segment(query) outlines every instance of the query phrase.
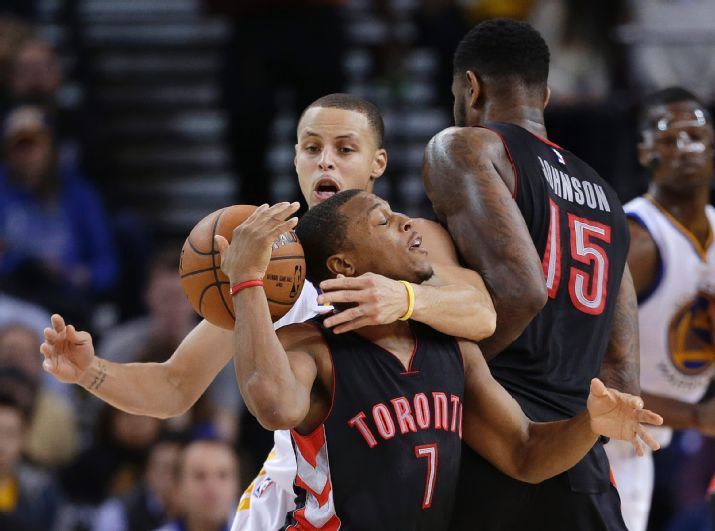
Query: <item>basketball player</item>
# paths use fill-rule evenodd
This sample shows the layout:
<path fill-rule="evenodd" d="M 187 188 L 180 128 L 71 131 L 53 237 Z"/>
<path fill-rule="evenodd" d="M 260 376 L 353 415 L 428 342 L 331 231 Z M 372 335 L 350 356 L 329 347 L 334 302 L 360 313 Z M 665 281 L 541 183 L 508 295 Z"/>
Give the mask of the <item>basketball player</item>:
<path fill-rule="evenodd" d="M 587 411 L 565 422 L 531 423 L 504 389 L 493 379 L 476 343 L 439 333 L 425 325 L 407 323 L 417 296 L 409 290 L 409 310 L 392 324 L 356 328 L 355 332 L 340 335 L 321 325 L 323 317 L 274 331 L 261 282 L 270 260 L 274 238 L 297 225 L 289 205 L 262 206 L 233 232 L 231 245 L 221 236 L 216 237 L 222 268 L 233 286 L 236 319 L 234 360 L 239 384 L 248 408 L 267 429 L 290 429 L 298 465 L 296 480 L 297 508 L 290 516 L 286 529 L 421 530 L 438 531 L 448 528 L 458 480 L 462 433 L 467 444 L 506 474 L 524 481 L 537 482 L 569 468 L 581 459 L 602 434 L 630 441 L 637 452 L 642 453 L 640 438 L 649 444 L 654 442 L 638 422 L 658 422 L 657 415 L 640 409 L 640 398 L 606 389 L 597 378 L 592 382 Z M 391 211 L 387 202 L 360 190 L 347 190 L 327 200 L 304 215 L 296 229 L 305 251 L 308 278 L 316 284 L 340 274 L 353 278 L 371 272 L 402 280 L 408 286 L 432 283 L 437 275 L 410 218 Z"/>
<path fill-rule="evenodd" d="M 641 142 L 639 146 L 640 163 L 650 171 L 651 181 L 648 193 L 625 205 L 631 236 L 628 261 L 638 296 L 641 352 L 641 386 L 646 405 L 662 414 L 666 427 L 657 430 L 653 433 L 663 447 L 669 444 L 673 429 L 697 429 L 709 436 L 715 436 L 715 400 L 697 404 L 705 393 L 715 370 L 713 323 L 715 298 L 715 247 L 711 245 L 715 227 L 715 210 L 709 204 L 713 173 L 713 130 L 712 119 L 706 107 L 692 94 L 678 86 L 653 93 L 644 102 L 640 120 Z M 630 531 L 646 531 L 654 478 L 653 458 L 639 459 L 622 444 L 613 440 L 606 448 L 621 498 L 624 519 Z"/>
<path fill-rule="evenodd" d="M 549 51 L 542 37 L 529 24 L 508 20 L 491 20 L 475 26 L 461 41 L 455 53 L 453 86 L 455 126 L 436 135 L 425 150 L 424 185 L 437 215 L 448 228 L 466 264 L 481 273 L 493 297 L 498 317 L 496 333 L 480 344 L 495 377 L 519 403 L 531 421 L 550 421 L 571 417 L 584 409 L 591 379 L 602 372 L 606 385 L 638 395 L 638 350 L 636 298 L 625 264 L 629 237 L 626 219 L 615 193 L 598 174 L 578 157 L 548 140 L 543 113 L 549 94 L 547 86 Z M 600 441 L 586 457 L 565 473 L 535 486 L 515 481 L 469 450 L 465 451 L 453 529 L 473 529 L 476 523 L 489 531 L 535 529 L 579 531 L 626 529 L 620 513 L 618 493 L 609 480 L 609 466 Z"/>
<path fill-rule="evenodd" d="M 63 382 L 79 384 L 98 397 L 127 412 L 164 418 L 181 414 L 193 405 L 234 353 L 232 333 L 202 321 L 184 340 L 169 360 L 160 364 L 141 363 L 117 364 L 95 357 L 90 337 L 83 335 L 83 342 L 66 349 L 59 356 L 54 344 L 75 330 L 55 315 L 41 351 L 47 358 L 43 368 Z M 343 189 L 372 190 L 374 181 L 382 175 L 387 165 L 387 152 L 382 148 L 384 128 L 379 110 L 369 102 L 349 95 L 333 94 L 319 99 L 305 110 L 298 126 L 295 163 L 301 190 L 310 208 Z M 417 303 L 412 318 L 445 333 L 478 341 L 493 332 L 496 319 L 492 302 L 478 274 L 459 267 L 452 242 L 445 230 L 427 220 L 414 220 L 415 227 L 422 231 L 423 247 L 428 248 L 435 269 L 440 269 L 447 286 L 415 286 Z M 296 464 L 288 432 L 276 431 L 274 448 L 258 476 L 241 498 L 233 528 L 245 531 L 276 530 L 284 524 L 287 512 L 295 507 L 293 486 Z M 354 324 L 386 324 L 397 320 L 407 309 L 406 289 L 401 283 L 378 275 L 367 274 L 360 277 L 327 280 L 322 287 L 332 301 L 352 303 L 356 306 L 325 319 L 324 325 L 343 332 Z M 294 307 L 275 326 L 302 322 L 330 309 L 317 303 L 318 292 L 308 281 Z"/>

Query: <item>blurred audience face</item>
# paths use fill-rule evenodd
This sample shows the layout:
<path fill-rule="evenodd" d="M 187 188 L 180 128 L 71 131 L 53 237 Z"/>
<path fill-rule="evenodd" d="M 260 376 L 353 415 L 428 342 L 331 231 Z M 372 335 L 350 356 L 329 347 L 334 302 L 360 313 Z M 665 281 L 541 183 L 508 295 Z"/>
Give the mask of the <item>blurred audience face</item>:
<path fill-rule="evenodd" d="M 237 462 L 234 454 L 230 447 L 224 443 L 211 441 L 199 441 L 191 444 L 185 449 L 182 458 L 180 485 L 180 500 L 189 528 L 202 529 L 215 529 L 223 525 L 235 508 L 238 493 Z"/>
<path fill-rule="evenodd" d="M 140 450 L 147 449 L 158 437 L 161 427 L 161 421 L 157 418 L 135 415 L 130 414 L 119 410 L 112 411 L 111 425 L 112 435 L 114 440 L 122 446 L 134 450 Z"/>
<path fill-rule="evenodd" d="M 146 301 L 154 326 L 153 334 L 158 338 L 167 340 L 171 343 L 178 344 L 193 327 L 196 323 L 196 316 L 181 287 L 179 275 L 177 274 L 178 264 L 178 253 L 176 260 L 172 262 L 170 267 L 166 264 L 157 264 L 152 268 L 146 292 Z"/>
<path fill-rule="evenodd" d="M 23 440 L 23 419 L 20 409 L 9 405 L 1 404 L 0 407 L 0 477 L 12 473 L 20 459 Z"/>
<path fill-rule="evenodd" d="M 154 447 L 149 456 L 145 475 L 146 483 L 154 494 L 159 497 L 165 508 L 171 503 L 174 492 L 179 467 L 179 463 L 181 455 L 181 446 L 175 442 L 160 442 Z"/>
<path fill-rule="evenodd" d="M 12 69 L 11 86 L 12 95 L 16 98 L 41 103 L 52 103 L 62 82 L 61 69 L 58 58 L 53 48 L 41 40 L 34 39 L 25 42 L 19 49 L 16 55 Z"/>
<path fill-rule="evenodd" d="M 652 126 L 643 133 L 643 140 L 639 147 L 639 155 L 641 164 L 650 170 L 653 182 L 659 186 L 676 192 L 710 185 L 713 178 L 713 127 L 707 111 L 694 101 L 683 101 L 653 107 L 649 113 Z"/>
<path fill-rule="evenodd" d="M 298 126 L 294 163 L 298 174 L 301 191 L 310 208 L 338 192 L 349 189 L 359 189 L 372 192 L 374 181 L 384 173 L 387 162 L 387 152 L 378 146 L 376 137 L 366 116 L 360 112 L 334 108 L 312 107 L 305 112 Z"/>
<path fill-rule="evenodd" d="M 31 380 L 37 382 L 41 374 L 41 354 L 39 353 L 40 341 L 36 333 L 32 330 L 21 325 L 10 325 L 0 330 L 0 367 L 14 367 L 18 369 Z"/>
<path fill-rule="evenodd" d="M 50 127 L 46 123 L 46 117 L 44 113 L 39 107 L 29 106 L 23 106 L 10 112 L 5 121 L 4 140 L 7 162 L 11 175 L 24 186 L 32 191 L 38 191 L 46 183 L 55 161 L 53 137 Z"/>

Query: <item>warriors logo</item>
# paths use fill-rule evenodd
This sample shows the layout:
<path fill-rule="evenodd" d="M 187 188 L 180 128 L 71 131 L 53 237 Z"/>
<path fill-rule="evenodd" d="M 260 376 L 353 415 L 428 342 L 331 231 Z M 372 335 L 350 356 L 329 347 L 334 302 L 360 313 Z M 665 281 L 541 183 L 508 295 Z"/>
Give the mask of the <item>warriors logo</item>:
<path fill-rule="evenodd" d="M 715 305 L 715 301 L 700 292 L 695 299 L 676 312 L 669 326 L 668 337 L 669 349 L 671 360 L 675 368 L 680 372 L 687 375 L 695 375 L 700 374 L 708 370 L 715 360 L 715 349 L 713 345 L 712 316 L 715 317 L 715 310 L 709 306 Z"/>

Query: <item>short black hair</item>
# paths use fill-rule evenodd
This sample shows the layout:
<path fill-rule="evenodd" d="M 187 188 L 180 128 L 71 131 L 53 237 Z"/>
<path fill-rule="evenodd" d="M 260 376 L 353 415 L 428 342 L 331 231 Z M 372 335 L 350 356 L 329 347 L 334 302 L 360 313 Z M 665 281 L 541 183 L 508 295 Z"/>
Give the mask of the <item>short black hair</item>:
<path fill-rule="evenodd" d="M 690 91 L 680 86 L 673 86 L 658 90 L 646 96 L 640 106 L 638 119 L 639 131 L 642 133 L 656 126 L 652 112 L 655 107 L 682 102 L 692 102 L 698 105 L 704 112 L 708 123 L 712 122 L 710 114 L 706 106 L 700 98 Z"/>
<path fill-rule="evenodd" d="M 349 249 L 349 245 L 346 241 L 347 229 L 347 219 L 341 212 L 341 207 L 363 191 L 358 189 L 352 189 L 340 192 L 314 207 L 301 217 L 295 230 L 305 253 L 306 267 L 306 278 L 316 286 L 322 281 L 333 277 L 332 273 L 327 266 L 327 259 L 338 251 Z"/>
<path fill-rule="evenodd" d="M 334 93 L 322 97 L 316 100 L 305 108 L 300 117 L 300 121 L 309 109 L 318 107 L 323 108 L 333 108 L 357 112 L 362 114 L 366 117 L 371 128 L 375 136 L 377 147 L 382 149 L 384 141 L 384 121 L 381 113 L 378 107 L 369 101 L 354 95 L 343 93 Z"/>
<path fill-rule="evenodd" d="M 528 87 L 546 87 L 548 76 L 550 56 L 548 47 L 540 33 L 527 23 L 510 19 L 491 19 L 476 25 L 462 38 L 455 51 L 452 71 L 455 76 L 463 74 L 469 70 L 495 83 L 519 81 Z"/>

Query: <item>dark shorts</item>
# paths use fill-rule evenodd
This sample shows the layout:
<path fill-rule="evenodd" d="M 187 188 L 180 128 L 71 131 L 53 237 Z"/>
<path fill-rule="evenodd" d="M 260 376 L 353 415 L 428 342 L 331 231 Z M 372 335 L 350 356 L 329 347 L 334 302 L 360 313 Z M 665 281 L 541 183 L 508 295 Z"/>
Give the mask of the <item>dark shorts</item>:
<path fill-rule="evenodd" d="M 524 483 L 506 476 L 466 446 L 462 453 L 462 468 L 451 529 L 457 531 L 627 531 L 620 509 L 620 499 L 617 491 L 610 480 L 610 469 L 602 447 L 599 443 L 583 460 L 570 470 L 536 485 Z"/>

